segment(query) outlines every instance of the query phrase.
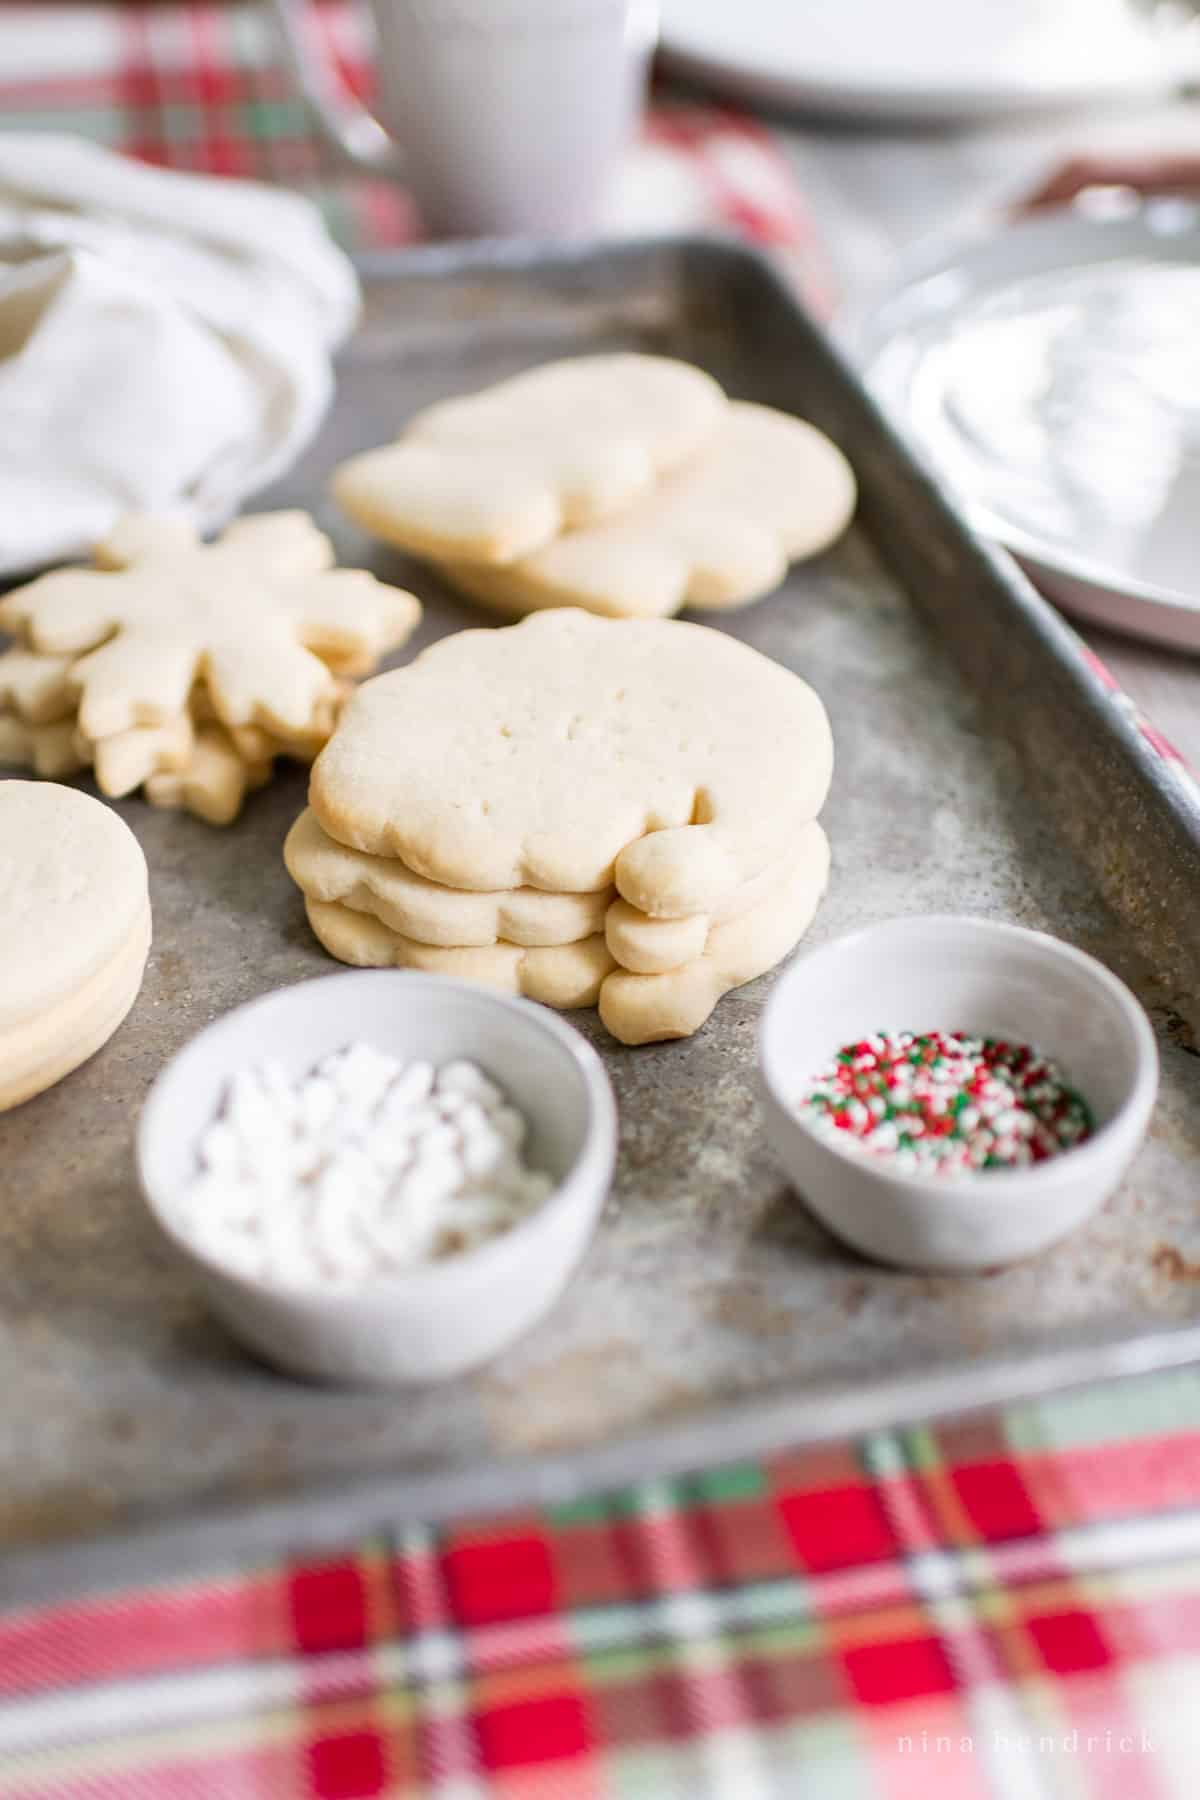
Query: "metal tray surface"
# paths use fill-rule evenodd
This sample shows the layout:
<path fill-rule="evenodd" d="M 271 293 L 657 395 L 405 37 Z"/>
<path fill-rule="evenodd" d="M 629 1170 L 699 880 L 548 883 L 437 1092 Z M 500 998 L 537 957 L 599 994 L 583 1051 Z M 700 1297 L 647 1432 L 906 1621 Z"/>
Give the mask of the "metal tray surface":
<path fill-rule="evenodd" d="M 770 977 L 730 995 L 692 1041 L 632 1051 L 611 1045 L 590 1013 L 575 1016 L 608 1061 L 622 1112 L 619 1176 L 595 1245 L 567 1295 L 543 1326 L 484 1373 L 440 1389 L 392 1394 L 307 1388 L 250 1361 L 218 1327 L 152 1227 L 132 1179 L 131 1136 L 140 1100 L 167 1056 L 214 1016 L 269 989 L 329 970 L 279 858 L 284 832 L 304 802 L 305 772 L 284 772 L 225 832 L 130 801 L 119 808 L 144 843 L 151 870 L 156 937 L 144 991 L 125 1028 L 80 1073 L 0 1121 L 0 1359 L 10 1388 L 0 1424 L 0 1593 L 30 1595 L 242 1549 L 312 1546 L 410 1519 L 567 1497 L 609 1483 L 980 1405 L 1085 1379 L 1177 1363 L 1200 1354 L 1200 1064 L 1189 1024 L 1200 989 L 1200 815 L 1192 788 L 1159 762 L 1078 653 L 1078 642 L 1002 556 L 979 545 L 764 263 L 734 247 L 686 241 L 563 253 L 424 251 L 367 266 L 367 316 L 343 363 L 336 409 L 310 453 L 261 503 L 311 505 L 344 557 L 415 588 L 427 609 L 418 643 L 484 619 L 418 566 L 366 542 L 323 498 L 330 469 L 351 450 L 385 440 L 416 406 L 554 355 L 631 344 L 703 363 L 736 394 L 796 410 L 830 431 L 853 457 L 863 489 L 860 521 L 843 543 L 756 607 L 712 621 L 811 678 L 832 711 L 838 766 L 827 813 L 835 873 L 811 942 L 899 913 L 961 909 L 1053 930 L 1102 957 L 1139 991 L 1160 1027 L 1164 1089 L 1152 1136 L 1123 1189 L 1089 1228 L 1034 1263 L 978 1279 L 897 1273 L 862 1262 L 827 1236 L 785 1184 L 764 1147 L 756 1098 L 755 1036 Z"/>

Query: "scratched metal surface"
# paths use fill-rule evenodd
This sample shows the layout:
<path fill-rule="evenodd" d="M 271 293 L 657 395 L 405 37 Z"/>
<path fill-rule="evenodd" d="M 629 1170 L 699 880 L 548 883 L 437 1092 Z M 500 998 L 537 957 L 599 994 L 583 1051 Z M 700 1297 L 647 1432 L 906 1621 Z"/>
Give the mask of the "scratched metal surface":
<path fill-rule="evenodd" d="M 385 439 L 417 405 L 552 355 L 603 345 L 636 344 L 705 363 L 737 394 L 805 411 L 845 443 L 864 483 L 862 522 L 840 547 L 760 604 L 720 624 L 812 679 L 831 710 L 839 763 L 827 815 L 835 876 L 813 941 L 901 912 L 966 910 L 1049 929 L 1099 955 L 1137 988 L 1160 1026 L 1164 1084 L 1153 1134 L 1123 1189 L 1088 1229 L 1034 1263 L 985 1278 L 922 1277 L 870 1267 L 830 1239 L 788 1190 L 763 1145 L 755 1096 L 755 1031 L 770 977 L 729 996 L 694 1040 L 630 1052 L 607 1044 L 590 1014 L 577 1021 L 604 1052 L 618 1091 L 623 1129 L 616 1191 L 584 1268 L 551 1319 L 483 1374 L 439 1390 L 395 1395 L 306 1389 L 253 1363 L 213 1323 L 151 1226 L 131 1178 L 131 1133 L 141 1097 L 166 1058 L 207 1021 L 242 1000 L 328 969 L 280 863 L 280 844 L 304 797 L 304 773 L 285 773 L 224 833 L 131 801 L 119 808 L 144 842 L 152 877 L 156 940 L 142 997 L 123 1031 L 83 1071 L 0 1121 L 0 1364 L 9 1374 L 0 1443 L 0 1591 L 34 1593 L 251 1544 L 318 1543 L 396 1519 L 567 1494 L 588 1486 L 1184 1359 L 1200 1347 L 1200 1064 L 1187 1020 L 1199 991 L 1197 814 L 1192 793 L 1151 760 L 1041 603 L 972 543 L 774 283 L 740 252 L 652 246 L 537 265 L 431 253 L 371 280 L 366 323 L 344 362 L 336 411 L 303 463 L 263 504 L 313 504 L 347 559 L 413 586 L 428 609 L 420 641 L 482 620 L 415 565 L 373 548 L 322 500 L 327 474 L 346 452 Z"/>

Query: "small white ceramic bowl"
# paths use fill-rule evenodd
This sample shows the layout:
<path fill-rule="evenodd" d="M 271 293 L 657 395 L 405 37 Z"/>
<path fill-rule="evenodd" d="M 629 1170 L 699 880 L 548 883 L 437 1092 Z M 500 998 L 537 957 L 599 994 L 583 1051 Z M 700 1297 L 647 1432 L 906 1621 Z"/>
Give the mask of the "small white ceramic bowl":
<path fill-rule="evenodd" d="M 302 1376 L 361 1383 L 421 1382 L 449 1377 L 484 1363 L 535 1323 L 559 1296 L 588 1245 L 611 1181 L 616 1147 L 616 1107 L 601 1060 L 576 1031 L 543 1008 L 438 976 L 399 971 L 355 971 L 320 978 L 275 992 L 224 1016 L 193 1039 L 162 1071 L 144 1104 L 136 1152 L 143 1191 L 158 1222 L 197 1276 L 214 1311 L 235 1335 L 268 1360 Z M 272 1058 L 296 1078 L 324 1056 L 355 1040 L 407 1060 L 473 1060 L 501 1086 L 529 1121 L 528 1160 L 555 1178 L 558 1186 L 541 1206 L 510 1230 L 472 1250 L 405 1272 L 342 1288 L 292 1287 L 234 1273 L 196 1247 L 175 1223 L 172 1207 L 193 1167 L 198 1139 L 219 1108 L 227 1081 L 237 1070 Z"/>
<path fill-rule="evenodd" d="M 1114 1191 L 1145 1135 L 1157 1092 L 1158 1058 L 1152 1031 L 1142 1008 L 1123 983 L 1093 958 L 1053 938 L 1011 925 L 967 917 L 906 917 L 863 930 L 803 954 L 776 983 L 762 1022 L 760 1054 L 769 1142 L 804 1200 L 833 1233 L 876 1259 L 906 1267 L 940 1271 L 979 1270 L 1037 1254 L 1076 1227 Z M 937 1030 L 956 1030 L 1031 1044 L 1055 1060 L 1091 1106 L 1097 1129 L 1087 1142 L 1033 1168 L 937 1178 L 898 1172 L 889 1159 L 838 1146 L 801 1123 L 794 1108 L 806 1085 L 844 1045 L 881 1030 Z"/>

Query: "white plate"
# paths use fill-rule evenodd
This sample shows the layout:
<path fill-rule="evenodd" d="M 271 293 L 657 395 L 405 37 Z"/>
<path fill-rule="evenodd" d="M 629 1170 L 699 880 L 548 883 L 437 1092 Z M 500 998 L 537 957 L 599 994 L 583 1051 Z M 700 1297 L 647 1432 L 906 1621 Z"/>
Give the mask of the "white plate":
<path fill-rule="evenodd" d="M 1193 650 L 1200 649 L 1200 207 L 1160 200 L 1105 218 L 1077 212 L 1032 219 L 990 236 L 934 246 L 908 257 L 889 286 L 847 329 L 850 341 L 878 398 L 965 504 L 978 527 L 1013 550 L 1041 586 L 1068 611 L 1108 626 Z"/>
<path fill-rule="evenodd" d="M 662 0 L 663 50 L 682 72 L 761 100 L 824 112 L 894 120 L 968 118 L 1067 105 L 1164 89 L 1184 78 L 1179 32 L 1152 29 L 1127 0 Z"/>

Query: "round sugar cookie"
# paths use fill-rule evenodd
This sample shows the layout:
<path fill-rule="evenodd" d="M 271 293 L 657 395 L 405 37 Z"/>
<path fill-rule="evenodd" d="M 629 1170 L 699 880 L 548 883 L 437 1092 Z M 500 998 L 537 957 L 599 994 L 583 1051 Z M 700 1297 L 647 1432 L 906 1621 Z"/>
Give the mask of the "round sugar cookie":
<path fill-rule="evenodd" d="M 149 903 L 146 860 L 132 832 L 112 809 L 78 790 L 44 781 L 0 780 L 0 1030 L 7 1030 L 75 995 L 124 947 Z"/>
<path fill-rule="evenodd" d="M 613 884 L 630 904 L 654 918 L 718 913 L 746 883 L 777 859 L 821 809 L 832 773 L 832 737 L 822 701 L 800 677 L 722 632 L 676 620 L 604 620 L 573 608 L 533 615 L 514 627 L 464 632 L 437 642 L 405 668 L 377 677 L 355 692 L 313 769 L 309 802 L 325 832 L 348 847 L 399 860 L 431 881 L 469 890 L 503 890 L 529 886 L 561 893 L 595 892 Z"/>
<path fill-rule="evenodd" d="M 34 1018 L 0 1033 L 0 1113 L 50 1088 L 101 1049 L 126 1018 L 140 990 L 151 939 L 151 917 L 148 903 L 124 946 L 77 993 Z"/>
<path fill-rule="evenodd" d="M 327 835 L 310 808 L 300 815 L 285 840 L 284 861 L 290 875 L 307 899 L 337 903 L 376 919 L 392 930 L 426 945 L 458 948 L 491 946 L 500 942 L 531 948 L 570 944 L 604 931 L 611 890 L 582 894 L 557 894 L 528 887 L 495 893 L 451 889 L 415 874 L 395 858 L 382 858 L 346 848 Z"/>
<path fill-rule="evenodd" d="M 139 991 L 150 941 L 150 913 L 146 865 L 141 849 L 123 821 L 101 802 L 70 788 L 44 782 L 0 781 L 0 1017 L 0 1111 L 52 1085 L 98 1050 L 124 1018 Z"/>

